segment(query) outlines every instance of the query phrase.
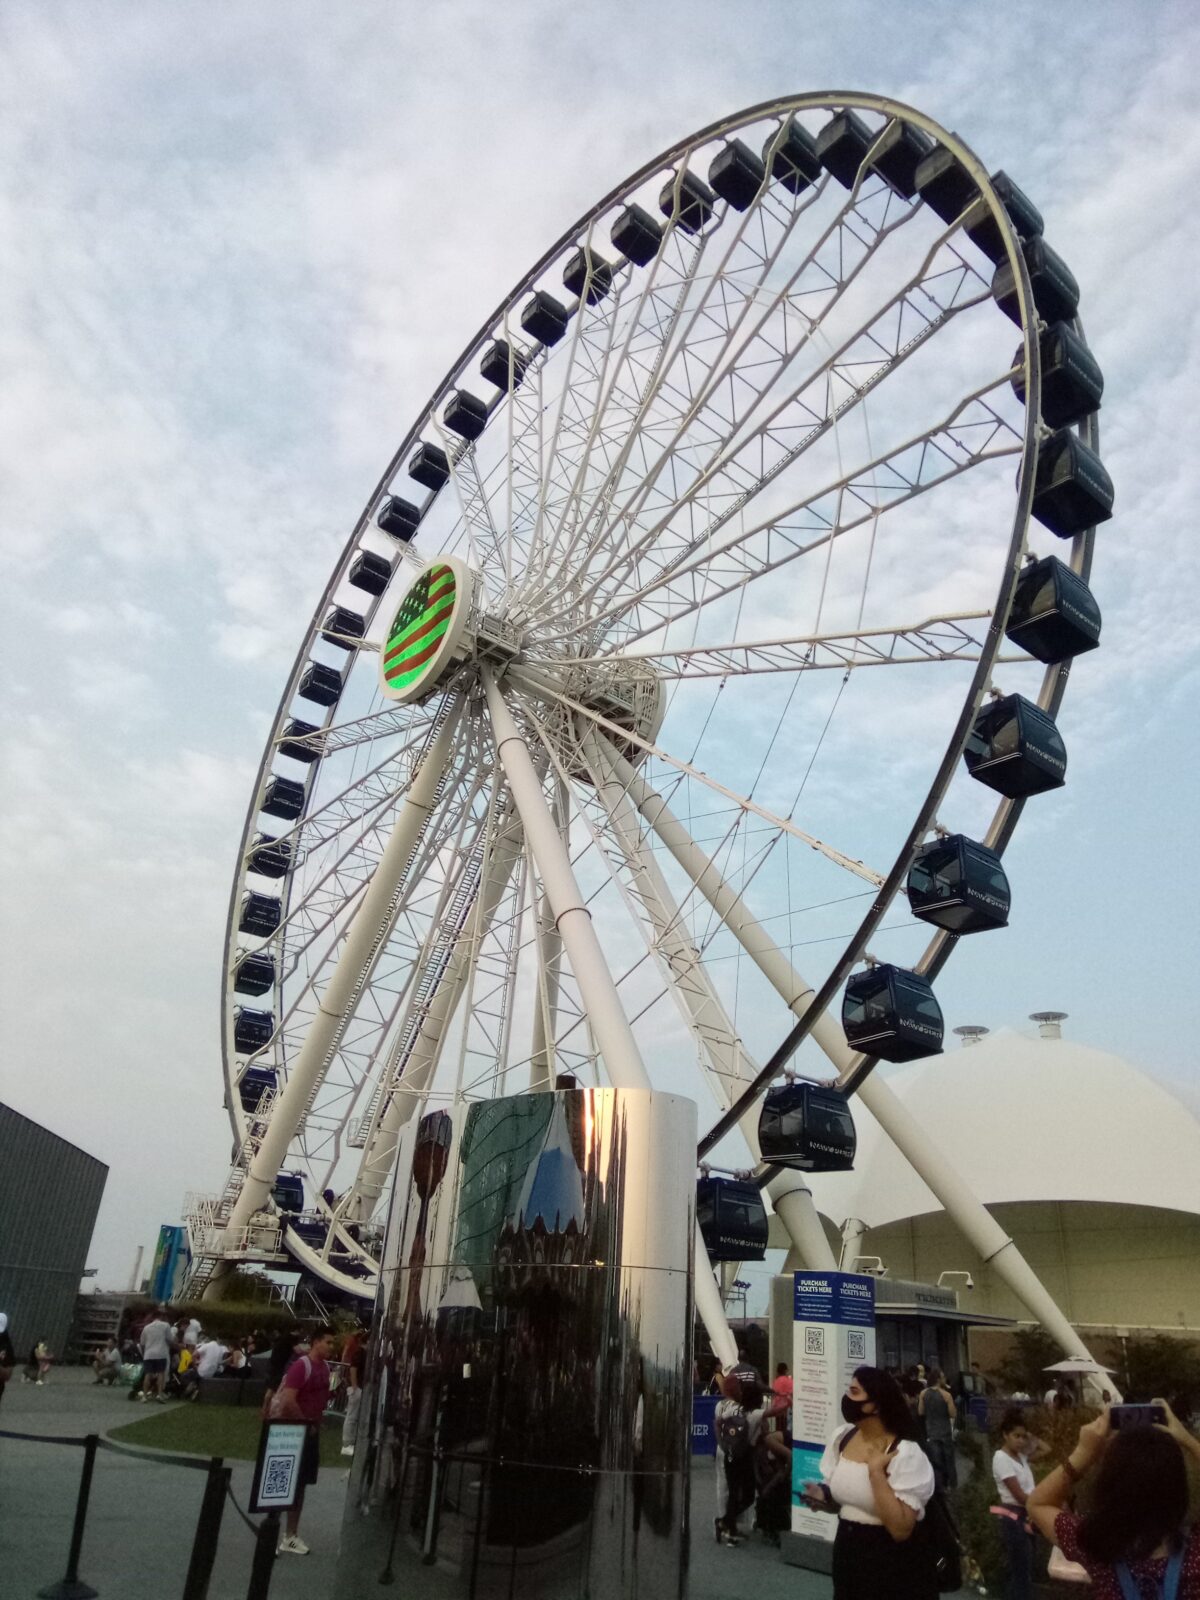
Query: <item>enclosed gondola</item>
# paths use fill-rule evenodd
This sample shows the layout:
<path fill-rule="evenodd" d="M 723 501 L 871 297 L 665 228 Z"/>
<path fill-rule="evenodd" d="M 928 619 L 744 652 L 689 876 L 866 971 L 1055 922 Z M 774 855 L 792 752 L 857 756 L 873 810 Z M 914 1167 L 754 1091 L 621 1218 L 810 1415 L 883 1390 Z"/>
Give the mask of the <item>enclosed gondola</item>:
<path fill-rule="evenodd" d="M 960 935 L 1006 926 L 1011 902 L 1010 887 L 999 857 L 985 846 L 960 834 L 932 840 L 919 850 L 908 873 L 906 891 L 911 910 L 917 918 Z"/>
<path fill-rule="evenodd" d="M 243 1074 L 238 1083 L 239 1100 L 243 1110 L 249 1114 L 258 1113 L 267 1094 L 274 1094 L 278 1085 L 277 1071 L 273 1068 L 250 1066 Z"/>
<path fill-rule="evenodd" d="M 234 969 L 233 986 L 237 991 L 255 996 L 261 995 L 274 987 L 275 979 L 275 962 L 273 956 L 266 952 L 256 951 L 241 955 Z"/>
<path fill-rule="evenodd" d="M 709 1258 L 712 1262 L 764 1260 L 768 1234 L 768 1219 L 760 1191 L 753 1182 L 717 1176 L 706 1176 L 699 1179 L 697 1186 L 696 1216 Z"/>
<path fill-rule="evenodd" d="M 1076 424 L 1099 410 L 1104 388 L 1103 374 L 1089 347 L 1067 322 L 1058 322 L 1044 329 L 1039 338 L 1041 365 L 1041 415 L 1048 428 L 1059 429 Z M 1014 353 L 1012 388 L 1023 405 L 1025 398 L 1023 351 L 1019 346 Z"/>
<path fill-rule="evenodd" d="M 304 1195 L 302 1174 L 294 1172 L 280 1172 L 272 1188 L 271 1197 L 280 1212 L 289 1214 L 304 1211 Z"/>
<path fill-rule="evenodd" d="M 1065 427 L 1042 444 L 1038 455 L 1031 515 L 1058 537 L 1070 538 L 1111 518 L 1114 499 L 1113 483 L 1098 455 L 1085 445 L 1076 433 Z"/>
<path fill-rule="evenodd" d="M 807 1172 L 849 1171 L 853 1168 L 856 1146 L 856 1130 L 846 1095 L 832 1086 L 798 1081 L 770 1090 L 764 1099 L 758 1126 L 760 1149 L 763 1161 Z"/>
<path fill-rule="evenodd" d="M 278 747 L 280 755 L 310 765 L 319 759 L 320 751 L 313 744 L 306 742 L 311 736 L 320 733 L 319 725 L 297 718 L 291 718 L 284 727 L 283 734 Z"/>
<path fill-rule="evenodd" d="M 277 929 L 281 921 L 282 909 L 280 900 L 275 897 L 249 891 L 242 896 L 238 926 L 239 931 L 254 936 L 265 938 L 270 937 Z"/>
<path fill-rule="evenodd" d="M 642 207 L 632 203 L 617 217 L 609 233 L 612 243 L 617 252 L 638 266 L 644 266 L 654 259 L 662 240 L 663 230 L 659 223 Z"/>
<path fill-rule="evenodd" d="M 659 198 L 660 211 L 686 234 L 700 233 L 712 220 L 716 198 L 714 191 L 695 174 L 685 170 L 682 175 L 676 174 L 663 186 Z"/>
<path fill-rule="evenodd" d="M 282 878 L 291 869 L 292 855 L 290 842 L 264 832 L 255 834 L 248 860 L 249 870 L 270 878 Z"/>
<path fill-rule="evenodd" d="M 848 1043 L 857 1051 L 891 1062 L 905 1062 L 941 1052 L 944 1029 L 942 1013 L 927 977 L 891 964 L 879 964 L 851 976 L 843 993 L 842 1022 Z"/>
<path fill-rule="evenodd" d="M 1048 556 L 1027 565 L 1020 573 L 1005 633 L 1010 640 L 1038 660 L 1049 665 L 1057 664 L 1098 647 L 1101 628 L 1100 610 L 1086 582 L 1055 556 Z"/>
<path fill-rule="evenodd" d="M 305 785 L 272 773 L 265 788 L 260 808 L 264 813 L 285 820 L 297 820 L 303 812 L 306 799 Z"/>
<path fill-rule="evenodd" d="M 1008 798 L 1020 798 L 1060 787 L 1065 783 L 1067 756 L 1064 743 L 1052 717 L 1021 695 L 1008 695 L 981 708 L 964 747 L 964 760 L 971 776 Z"/>
<path fill-rule="evenodd" d="M 243 1054 L 253 1054 L 268 1044 L 274 1032 L 274 1014 L 269 1011 L 261 1011 L 244 1007 L 234 1007 L 234 1042 L 237 1052 Z"/>
<path fill-rule="evenodd" d="M 326 616 L 322 624 L 321 638 L 326 642 L 347 650 L 356 648 L 356 641 L 360 641 L 365 635 L 365 620 L 363 615 L 348 608 L 339 605 L 332 608 Z"/>

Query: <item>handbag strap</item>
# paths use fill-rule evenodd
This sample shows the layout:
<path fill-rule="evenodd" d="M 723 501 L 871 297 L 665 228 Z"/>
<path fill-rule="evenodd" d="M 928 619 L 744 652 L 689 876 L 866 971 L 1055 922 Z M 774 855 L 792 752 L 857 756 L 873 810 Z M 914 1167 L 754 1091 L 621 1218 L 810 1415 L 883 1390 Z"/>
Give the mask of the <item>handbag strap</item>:
<path fill-rule="evenodd" d="M 1181 1578 L 1184 1551 L 1182 1547 L 1174 1552 L 1169 1559 L 1162 1584 L 1158 1586 L 1159 1600 L 1177 1600 Z M 1115 1570 L 1124 1600 L 1142 1600 L 1139 1590 L 1126 1563 L 1117 1563 Z"/>

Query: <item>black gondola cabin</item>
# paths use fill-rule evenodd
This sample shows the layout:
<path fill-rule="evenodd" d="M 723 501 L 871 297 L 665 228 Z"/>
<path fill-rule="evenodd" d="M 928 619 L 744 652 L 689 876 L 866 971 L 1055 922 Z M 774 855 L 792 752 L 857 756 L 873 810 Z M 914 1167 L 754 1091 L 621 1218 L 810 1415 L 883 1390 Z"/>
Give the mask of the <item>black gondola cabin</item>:
<path fill-rule="evenodd" d="M 843 995 L 842 1023 L 851 1048 L 890 1062 L 905 1062 L 941 1052 L 944 1029 L 942 1013 L 928 979 L 914 972 L 889 964 L 880 964 L 850 977 Z"/>
<path fill-rule="evenodd" d="M 1057 664 L 1097 647 L 1101 629 L 1100 610 L 1087 584 L 1057 557 L 1047 556 L 1027 565 L 1020 573 L 1005 633 L 1010 640 L 1038 660 L 1049 665 Z"/>
<path fill-rule="evenodd" d="M 771 1089 L 764 1099 L 758 1130 L 762 1160 L 806 1172 L 852 1171 L 856 1147 L 856 1132 L 846 1095 L 832 1086 L 798 1082 Z"/>
<path fill-rule="evenodd" d="M 930 841 L 920 849 L 908 873 L 906 891 L 912 913 L 918 918 L 959 935 L 1006 926 L 1011 902 L 1010 887 L 999 857 L 985 846 L 960 834 Z"/>
<path fill-rule="evenodd" d="M 748 1181 L 710 1176 L 699 1179 L 697 1186 L 696 1217 L 711 1262 L 765 1260 L 768 1231 L 768 1221 L 764 1203 L 756 1185 Z"/>
<path fill-rule="evenodd" d="M 978 714 L 964 749 L 964 758 L 970 775 L 1007 798 L 1020 798 L 1063 786 L 1068 754 L 1052 717 L 1021 695 L 1010 695 L 984 706 Z"/>

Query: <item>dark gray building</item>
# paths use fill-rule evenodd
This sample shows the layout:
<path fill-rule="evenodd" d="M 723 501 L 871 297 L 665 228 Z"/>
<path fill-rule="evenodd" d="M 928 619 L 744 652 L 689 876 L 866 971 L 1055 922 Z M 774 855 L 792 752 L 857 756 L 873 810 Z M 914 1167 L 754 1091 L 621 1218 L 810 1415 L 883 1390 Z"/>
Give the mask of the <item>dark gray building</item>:
<path fill-rule="evenodd" d="M 44 1339 L 59 1358 L 64 1354 L 77 1293 L 109 1168 L 101 1161 L 0 1102 L 0 1310 L 8 1314 L 9 1328 L 18 1356 L 23 1358 L 38 1339 Z"/>

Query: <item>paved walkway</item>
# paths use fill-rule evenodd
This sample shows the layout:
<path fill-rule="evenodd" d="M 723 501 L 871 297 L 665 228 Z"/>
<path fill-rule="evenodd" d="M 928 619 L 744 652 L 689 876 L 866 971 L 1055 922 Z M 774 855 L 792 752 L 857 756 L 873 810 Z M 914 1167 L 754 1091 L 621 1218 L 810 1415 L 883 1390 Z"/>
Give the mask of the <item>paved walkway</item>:
<path fill-rule="evenodd" d="M 102 1451 L 97 1456 L 79 1575 L 107 1600 L 174 1600 L 181 1595 L 205 1480 L 204 1472 L 170 1465 L 150 1451 L 139 1457 Z M 33 1600 L 39 1589 L 63 1577 L 83 1454 L 78 1448 L 0 1438 L 0 1595 L 5 1600 Z M 713 1463 L 702 1459 L 694 1462 L 691 1600 L 829 1600 L 832 1588 L 825 1578 L 782 1565 L 777 1551 L 754 1539 L 733 1550 L 705 1539 L 713 1514 Z M 87 1369 L 62 1369 L 43 1388 L 11 1381 L 0 1409 L 0 1428 L 45 1436 L 99 1434 L 146 1415 L 146 1407 L 129 1404 L 126 1391 L 97 1387 Z M 332 1593 L 347 1471 L 325 1468 L 307 1498 L 301 1531 L 312 1548 L 310 1557 L 278 1559 L 271 1586 L 272 1600 L 324 1600 Z M 249 1577 L 253 1541 L 244 1523 L 227 1503 L 208 1600 L 244 1600 Z M 253 1464 L 234 1461 L 232 1487 L 239 1505 L 247 1504 Z"/>

